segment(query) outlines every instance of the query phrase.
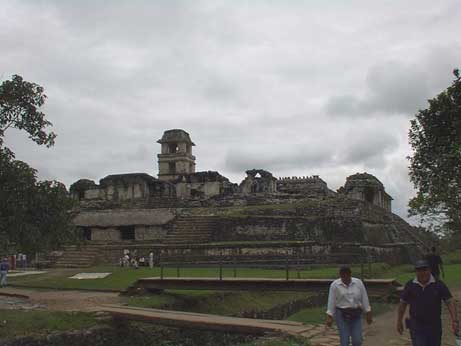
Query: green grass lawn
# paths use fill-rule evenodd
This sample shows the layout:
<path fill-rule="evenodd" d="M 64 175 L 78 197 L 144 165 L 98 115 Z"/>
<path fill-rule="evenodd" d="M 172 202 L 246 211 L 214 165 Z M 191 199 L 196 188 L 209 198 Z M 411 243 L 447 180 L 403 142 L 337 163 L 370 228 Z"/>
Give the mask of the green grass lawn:
<path fill-rule="evenodd" d="M 136 270 L 132 268 L 124 268 L 113 266 L 98 266 L 94 267 L 71 270 L 64 270 L 54 269 L 44 274 L 16 277 L 10 277 L 9 283 L 16 286 L 64 289 L 114 290 L 125 290 L 140 278 L 160 276 L 160 268 L 140 268 Z M 291 269 L 288 276 L 292 279 L 298 278 L 337 278 L 338 267 L 327 266 L 329 267 L 319 267 L 297 271 Z M 272 278 L 286 278 L 286 271 L 282 269 L 237 268 L 235 274 L 239 277 Z M 201 268 L 179 268 L 179 277 L 219 277 L 219 269 L 215 267 Z M 110 272 L 112 274 L 105 278 L 101 279 L 81 280 L 69 279 L 70 276 L 81 272 Z M 164 277 L 178 277 L 178 268 L 169 267 L 164 269 Z M 381 273 L 384 267 L 381 263 L 372 264 L 372 271 L 375 273 Z M 234 270 L 231 268 L 223 268 L 223 277 L 234 277 Z M 361 270 L 360 266 L 352 268 L 355 275 L 360 276 Z"/>
<path fill-rule="evenodd" d="M 9 278 L 9 283 L 16 286 L 67 289 L 110 290 L 122 291 L 134 284 L 140 278 L 160 276 L 160 268 L 140 268 L 136 270 L 132 268 L 124 268 L 113 266 L 98 266 L 89 268 L 66 270 L 51 270 L 47 273 L 43 274 Z M 375 278 L 394 278 L 403 284 L 415 276 L 412 265 L 403 265 L 391 267 L 380 263 L 374 263 L 371 267 L 371 276 Z M 299 271 L 290 270 L 289 275 L 290 279 L 301 278 L 338 278 L 337 267 L 327 266 L 325 267 L 316 267 Z M 286 271 L 281 269 L 237 268 L 236 273 L 237 277 L 274 278 L 286 278 Z M 219 269 L 215 267 L 201 268 L 186 268 L 178 268 L 180 277 L 219 277 Z M 461 264 L 448 264 L 444 266 L 446 275 L 444 280 L 449 287 L 461 287 Z M 81 280 L 68 279 L 73 275 L 82 272 L 108 272 L 113 273 L 104 279 Z M 176 267 L 164 268 L 164 277 L 176 277 L 179 273 Z M 235 271 L 231 268 L 223 268 L 223 277 L 233 277 Z M 361 266 L 356 266 L 352 268 L 354 277 L 361 277 Z M 370 275 L 368 265 L 364 267 L 366 276 Z"/>
<path fill-rule="evenodd" d="M 94 314 L 90 313 L 76 312 L 60 312 L 38 311 L 10 310 L 0 310 L 0 339 L 5 338 L 9 338 L 17 336 L 45 334 L 49 332 L 62 331 L 78 329 L 85 329 L 93 326 L 98 323 Z"/>
<path fill-rule="evenodd" d="M 168 290 L 163 293 L 153 295 L 133 297 L 129 297 L 124 300 L 127 305 L 149 308 L 159 308 L 177 310 L 232 316 L 247 316 L 262 311 L 267 311 L 275 306 L 309 298 L 312 295 L 304 292 L 273 292 L 237 291 L 233 292 L 227 291 L 176 291 Z"/>

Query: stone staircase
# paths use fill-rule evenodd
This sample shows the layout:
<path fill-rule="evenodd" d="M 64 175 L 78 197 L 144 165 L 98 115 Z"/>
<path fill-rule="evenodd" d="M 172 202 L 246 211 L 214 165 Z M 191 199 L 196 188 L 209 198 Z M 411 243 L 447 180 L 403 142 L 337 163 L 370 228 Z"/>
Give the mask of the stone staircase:
<path fill-rule="evenodd" d="M 186 216 L 182 217 L 179 217 L 175 222 L 172 228 L 168 233 L 163 243 L 165 245 L 197 244 L 210 242 L 213 230 L 218 226 L 218 219 L 213 217 L 203 216 Z"/>
<path fill-rule="evenodd" d="M 78 268 L 89 267 L 97 263 L 101 252 L 100 247 L 92 245 L 68 245 L 63 248 L 62 256 L 57 257 L 53 264 L 53 267 L 62 268 Z"/>

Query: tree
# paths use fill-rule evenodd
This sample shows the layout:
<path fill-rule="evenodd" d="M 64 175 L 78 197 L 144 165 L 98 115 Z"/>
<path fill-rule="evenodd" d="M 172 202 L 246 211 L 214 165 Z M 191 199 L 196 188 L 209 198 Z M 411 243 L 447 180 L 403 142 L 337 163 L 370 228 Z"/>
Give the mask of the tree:
<path fill-rule="evenodd" d="M 14 159 L 14 155 L 7 149 L 3 147 L 0 151 L 0 246 L 5 250 L 17 248 L 22 251 L 33 252 L 54 248 L 74 237 L 75 231 L 71 224 L 71 216 L 69 212 L 72 207 L 72 201 L 69 197 L 65 185 L 56 181 L 37 181 L 36 171 L 24 162 Z"/>
<path fill-rule="evenodd" d="M 410 215 L 419 215 L 423 221 L 427 222 L 438 232 L 461 233 L 461 77 L 458 69 L 453 71 L 455 78 L 451 86 L 434 98 L 429 101 L 429 108 L 419 111 L 411 122 L 409 134 L 409 142 L 414 152 L 413 156 L 409 157 L 410 163 L 410 177 L 417 192 L 416 196 L 408 202 Z"/>
<path fill-rule="evenodd" d="M 0 145 L 2 145 L 5 132 L 9 127 L 25 130 L 33 141 L 40 145 L 52 146 L 57 135 L 52 132 L 47 133 L 45 129 L 49 126 L 53 126 L 51 122 L 45 119 L 45 114 L 39 110 L 44 105 L 46 98 L 43 87 L 37 84 L 25 81 L 18 75 L 13 75 L 12 80 L 4 81 L 0 86 Z"/>
<path fill-rule="evenodd" d="M 11 81 L 5 81 L 0 86 L 0 250 L 9 251 L 16 249 L 21 251 L 30 252 L 40 251 L 56 247 L 75 236 L 75 230 L 71 225 L 71 216 L 69 212 L 72 206 L 72 202 L 64 185 L 56 181 L 37 181 L 36 171 L 26 163 L 15 159 L 14 153 L 8 148 L 4 146 L 3 139 L 7 128 L 16 128 L 20 130 L 25 130 L 33 141 L 40 145 L 53 146 L 56 135 L 52 132 L 47 133 L 45 129 L 53 124 L 45 119 L 45 115 L 40 109 L 44 104 L 46 97 L 43 93 L 44 89 L 39 85 L 24 81 L 21 76 L 14 75 Z"/>

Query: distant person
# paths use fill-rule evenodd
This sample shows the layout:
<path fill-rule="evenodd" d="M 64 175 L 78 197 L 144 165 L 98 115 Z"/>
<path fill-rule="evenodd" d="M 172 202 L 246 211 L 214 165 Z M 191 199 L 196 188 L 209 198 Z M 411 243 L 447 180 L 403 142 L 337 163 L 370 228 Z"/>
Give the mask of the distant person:
<path fill-rule="evenodd" d="M 452 329 L 453 333 L 457 334 L 459 327 L 455 303 L 447 286 L 440 280 L 436 280 L 431 273 L 428 260 L 420 260 L 415 263 L 416 278 L 407 282 L 401 295 L 400 305 L 398 309 L 397 326 L 397 331 L 402 335 L 404 328 L 403 319 L 407 306 L 410 306 L 409 318 L 405 322 L 407 328 L 409 329 L 413 346 L 440 346 L 442 333 L 441 310 L 441 302 L 444 301 L 450 314 Z"/>
<path fill-rule="evenodd" d="M 130 258 L 128 254 L 125 254 L 124 256 L 124 260 L 123 262 L 125 267 L 129 267 L 130 265 Z"/>
<path fill-rule="evenodd" d="M 149 267 L 152 269 L 154 266 L 154 253 L 151 251 L 149 254 L 149 260 L 148 258 L 149 263 Z"/>
<path fill-rule="evenodd" d="M 440 277 L 440 271 L 442 274 L 442 278 L 444 278 L 445 274 L 444 275 L 443 263 L 441 257 L 437 252 L 435 247 L 431 247 L 431 251 L 426 257 L 427 262 L 428 260 L 429 267 L 433 276 L 437 281 Z"/>
<path fill-rule="evenodd" d="M 139 259 L 139 266 L 144 267 L 145 265 L 145 259 L 142 255 Z"/>
<path fill-rule="evenodd" d="M 339 274 L 340 278 L 332 282 L 329 291 L 326 324 L 327 327 L 331 327 L 334 319 L 338 328 L 340 337 L 340 346 L 349 346 L 351 341 L 353 346 L 361 346 L 363 341 L 362 330 L 362 314 L 366 313 L 366 320 L 368 324 L 372 324 L 372 314 L 367 293 L 364 284 L 360 279 L 352 277 L 351 269 L 347 266 L 342 266 L 339 270 Z"/>
<path fill-rule="evenodd" d="M 22 253 L 19 253 L 16 258 L 17 258 L 17 266 L 18 268 L 22 268 Z"/>
<path fill-rule="evenodd" d="M 10 268 L 7 258 L 3 258 L 3 259 L 0 264 L 0 285 L 2 288 L 6 286 L 7 282 L 7 275 Z"/>

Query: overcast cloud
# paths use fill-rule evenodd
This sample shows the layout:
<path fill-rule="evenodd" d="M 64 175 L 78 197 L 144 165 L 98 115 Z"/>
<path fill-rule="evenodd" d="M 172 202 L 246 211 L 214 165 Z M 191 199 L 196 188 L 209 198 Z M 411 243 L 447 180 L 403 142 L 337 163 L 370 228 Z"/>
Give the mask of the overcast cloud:
<path fill-rule="evenodd" d="M 16 74 L 44 86 L 48 97 L 45 110 L 58 136 L 55 147 L 48 149 L 39 147 L 18 131 L 8 130 L 6 142 L 20 158 L 39 170 L 39 178 L 60 180 L 68 186 L 79 178 L 100 179 L 109 174 L 143 172 L 156 176 L 158 168 L 156 155 L 161 149 L 156 142 L 166 129 L 181 128 L 189 132 L 194 142 L 198 170 L 216 170 L 236 182 L 243 180 L 246 169 L 259 168 L 269 170 L 276 176 L 301 176 L 319 174 L 333 190 L 343 185 L 348 175 L 365 171 L 378 176 L 394 199 L 393 211 L 406 218 L 406 204 L 414 192 L 409 181 L 406 156 L 410 154 L 407 139 L 410 118 L 432 98 L 451 83 L 453 68 L 461 66 L 461 38 L 459 34 L 460 1 L 322 1 L 113 1 L 0 1 L 0 79 L 5 80 Z"/>

